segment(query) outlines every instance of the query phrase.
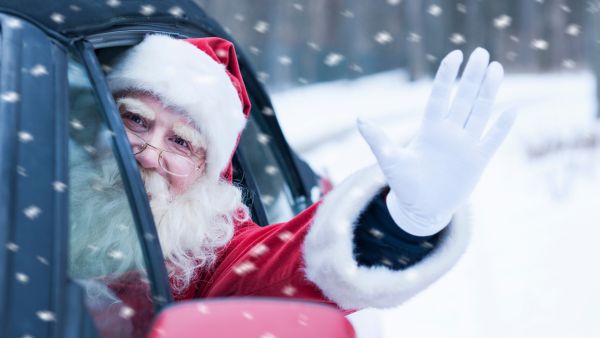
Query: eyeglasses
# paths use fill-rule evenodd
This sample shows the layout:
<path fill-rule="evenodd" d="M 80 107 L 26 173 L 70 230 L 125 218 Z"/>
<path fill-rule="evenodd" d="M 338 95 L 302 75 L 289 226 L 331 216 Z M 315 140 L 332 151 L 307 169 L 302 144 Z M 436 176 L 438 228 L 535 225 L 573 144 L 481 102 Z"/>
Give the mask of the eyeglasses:
<path fill-rule="evenodd" d="M 132 136 L 139 142 L 137 143 L 130 142 L 132 147 L 133 154 L 137 155 L 141 153 L 149 147 L 159 152 L 158 161 L 160 167 L 171 175 L 181 177 L 187 177 L 195 170 L 200 169 L 197 163 L 187 156 L 159 148 L 150 144 L 139 135 L 127 130 L 127 134 Z"/>

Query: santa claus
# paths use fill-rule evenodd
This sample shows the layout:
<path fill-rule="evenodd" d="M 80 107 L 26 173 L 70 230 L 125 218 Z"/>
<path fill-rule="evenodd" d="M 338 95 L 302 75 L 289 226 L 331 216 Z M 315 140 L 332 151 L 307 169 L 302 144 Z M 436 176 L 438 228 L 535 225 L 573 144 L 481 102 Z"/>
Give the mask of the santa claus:
<path fill-rule="evenodd" d="M 356 173 L 335 187 L 328 195 L 287 222 L 264 227 L 257 226 L 250 218 L 241 189 L 231 182 L 231 160 L 250 109 L 250 102 L 242 79 L 233 45 L 221 38 L 177 39 L 162 35 L 150 35 L 126 53 L 112 68 L 108 80 L 147 191 L 175 298 L 180 299 L 223 296 L 261 296 L 292 297 L 332 303 L 344 310 L 398 305 L 432 283 L 453 266 L 466 247 L 468 228 L 458 212 L 474 188 L 486 165 L 510 129 L 514 116 L 512 111 L 504 112 L 486 131 L 494 99 L 503 75 L 502 67 L 496 62 L 489 63 L 489 54 L 483 49 L 474 50 L 466 67 L 454 98 L 450 94 L 463 57 L 459 51 L 452 52 L 441 62 L 420 129 L 407 147 L 397 146 L 372 123 L 360 120 L 357 126 L 378 160 L 376 164 Z M 79 193 L 73 222 L 90 230 L 72 232 L 72 276 L 82 279 L 143 269 L 144 261 L 131 224 L 114 162 L 107 162 L 91 184 L 84 164 L 73 173 L 71 187 L 95 184 L 98 188 Z M 121 259 L 104 259 L 117 249 L 123 253 Z M 90 254 L 90 242 L 98 249 Z"/>

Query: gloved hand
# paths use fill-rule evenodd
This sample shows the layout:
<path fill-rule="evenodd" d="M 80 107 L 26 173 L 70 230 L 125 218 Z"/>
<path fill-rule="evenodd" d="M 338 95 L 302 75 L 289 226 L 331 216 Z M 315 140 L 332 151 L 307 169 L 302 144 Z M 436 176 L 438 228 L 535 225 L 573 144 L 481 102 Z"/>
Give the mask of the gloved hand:
<path fill-rule="evenodd" d="M 515 118 L 515 109 L 504 111 L 483 136 L 484 130 L 491 114 L 493 103 L 503 77 L 503 68 L 497 61 L 489 64 L 489 53 L 478 47 L 472 54 L 465 68 L 455 96 L 450 105 L 452 87 L 463 59 L 461 51 L 453 51 L 444 58 L 437 72 L 422 123 L 416 135 L 406 147 L 402 148 L 394 144 L 379 127 L 370 122 L 358 119 L 358 128 L 374 154 L 391 190 L 386 201 L 388 209 L 393 219 L 404 231 L 417 236 L 425 236 L 437 233 L 449 223 L 452 216 L 470 195 L 492 156 L 510 130 Z"/>

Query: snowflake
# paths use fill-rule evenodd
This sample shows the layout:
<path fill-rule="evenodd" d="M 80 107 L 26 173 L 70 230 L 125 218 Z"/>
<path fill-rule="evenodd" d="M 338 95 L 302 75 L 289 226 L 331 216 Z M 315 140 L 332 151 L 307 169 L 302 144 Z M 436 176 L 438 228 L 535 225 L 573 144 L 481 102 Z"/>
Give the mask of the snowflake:
<path fill-rule="evenodd" d="M 515 61 L 518 55 L 517 53 L 513 51 L 510 51 L 506 53 L 506 58 L 510 61 Z"/>
<path fill-rule="evenodd" d="M 89 154 L 93 154 L 92 155 L 96 153 L 96 148 L 90 145 L 86 145 L 83 147 Z"/>
<path fill-rule="evenodd" d="M 382 32 L 378 32 L 374 37 L 375 41 L 383 45 L 389 43 L 394 40 L 393 39 L 392 35 L 389 32 L 385 31 L 380 31 Z"/>
<path fill-rule="evenodd" d="M 402 0 L 387 0 L 387 3 L 390 5 L 395 6 L 400 4 Z"/>
<path fill-rule="evenodd" d="M 511 42 L 512 41 L 518 43 L 520 39 L 518 37 L 514 35 L 510 35 Z"/>
<path fill-rule="evenodd" d="M 262 110 L 262 112 L 263 114 L 269 116 L 273 116 L 274 114 L 274 110 L 269 107 L 264 107 Z"/>
<path fill-rule="evenodd" d="M 126 306 L 122 306 L 120 310 L 119 311 L 119 315 L 120 317 L 125 319 L 128 320 L 135 314 L 135 311 L 130 307 Z"/>
<path fill-rule="evenodd" d="M 245 16 L 244 15 L 240 13 L 236 13 L 234 16 L 234 19 L 238 21 L 243 22 L 245 20 Z"/>
<path fill-rule="evenodd" d="M 224 58 L 228 56 L 228 51 L 224 49 L 217 49 L 216 51 L 216 55 L 221 58 Z"/>
<path fill-rule="evenodd" d="M 351 11 L 347 9 L 343 11 L 340 14 L 345 17 L 348 18 L 354 18 L 354 13 Z"/>
<path fill-rule="evenodd" d="M 108 252 L 107 255 L 108 256 L 113 259 L 118 260 L 124 259 L 125 255 L 122 251 L 118 250 L 112 250 Z"/>
<path fill-rule="evenodd" d="M 462 3 L 458 3 L 456 6 L 457 11 L 464 14 L 467 13 L 467 9 L 466 5 L 465 5 Z"/>
<path fill-rule="evenodd" d="M 421 246 L 426 249 L 430 249 L 434 247 L 435 246 L 431 243 L 427 241 L 425 241 L 421 243 Z"/>
<path fill-rule="evenodd" d="M 278 338 L 275 335 L 269 332 L 266 332 L 259 337 L 261 338 Z"/>
<path fill-rule="evenodd" d="M 432 63 L 436 61 L 437 61 L 437 57 L 431 54 L 426 54 L 425 56 L 427 61 Z"/>
<path fill-rule="evenodd" d="M 21 337 L 22 338 L 33 338 L 35 337 L 29 334 L 26 334 Z"/>
<path fill-rule="evenodd" d="M 566 59 L 562 61 L 563 68 L 564 67 L 570 69 L 571 69 L 575 68 L 576 64 L 576 62 L 574 60 L 570 59 Z"/>
<path fill-rule="evenodd" d="M 421 40 L 421 36 L 418 34 L 414 32 L 409 32 L 407 37 L 407 41 L 415 43 L 419 43 Z"/>
<path fill-rule="evenodd" d="M 303 326 L 308 326 L 308 317 L 306 315 L 302 314 L 300 314 L 298 319 L 298 323 Z"/>
<path fill-rule="evenodd" d="M 21 176 L 26 177 L 28 176 L 25 168 L 21 166 L 17 166 L 17 170 L 16 168 L 17 173 Z"/>
<path fill-rule="evenodd" d="M 353 64 L 350 65 L 349 68 L 354 71 L 360 73 L 364 72 L 363 71 L 362 67 L 358 65 L 353 63 Z"/>
<path fill-rule="evenodd" d="M 19 246 L 15 243 L 12 242 L 8 242 L 6 245 L 6 247 L 9 251 L 16 252 L 19 250 Z"/>
<path fill-rule="evenodd" d="M 208 307 L 206 305 L 202 304 L 198 304 L 196 308 L 201 314 L 208 314 L 210 312 Z"/>
<path fill-rule="evenodd" d="M 46 258 L 45 258 L 41 256 L 36 256 L 36 260 L 37 258 L 39 262 L 45 265 L 49 265 L 49 263 Z"/>
<path fill-rule="evenodd" d="M 281 65 L 287 66 L 291 64 L 292 64 L 292 59 L 288 56 L 280 56 L 278 60 Z"/>
<path fill-rule="evenodd" d="M 10 19 L 6 21 L 7 25 L 7 27 L 14 29 L 17 29 L 22 28 L 22 23 L 20 20 L 13 18 Z"/>
<path fill-rule="evenodd" d="M 563 11 L 567 13 L 571 13 L 571 8 L 568 6 L 564 4 L 561 4 L 560 7 Z"/>
<path fill-rule="evenodd" d="M 429 6 L 428 11 L 429 14 L 436 17 L 441 15 L 443 11 L 441 7 L 435 4 L 433 4 Z"/>
<path fill-rule="evenodd" d="M 512 18 L 509 16 L 505 14 L 502 15 L 494 19 L 494 26 L 499 29 L 503 29 L 508 27 L 510 26 L 512 22 Z"/>
<path fill-rule="evenodd" d="M 294 3 L 293 6 L 296 10 L 301 11 L 305 10 L 304 9 L 303 5 L 299 3 Z"/>
<path fill-rule="evenodd" d="M 375 228 L 371 228 L 369 231 L 370 234 L 374 237 L 378 239 L 380 239 L 384 237 L 384 233 L 379 230 Z"/>
<path fill-rule="evenodd" d="M 80 7 L 76 5 L 71 5 L 70 4 L 69 9 L 75 12 L 77 12 L 81 11 L 81 7 Z"/>
<path fill-rule="evenodd" d="M 38 217 L 41 212 L 42 212 L 40 208 L 36 206 L 32 205 L 24 209 L 23 212 L 27 218 L 28 218 L 32 220 Z"/>
<path fill-rule="evenodd" d="M 109 65 L 103 64 L 101 67 L 103 71 L 103 72 L 108 73 L 110 73 L 112 71 L 112 67 Z"/>
<path fill-rule="evenodd" d="M 28 282 L 29 280 L 29 276 L 25 275 L 27 274 L 17 272 L 15 275 L 15 277 L 19 282 L 24 284 Z"/>
<path fill-rule="evenodd" d="M 263 21 L 259 21 L 255 24 L 254 28 L 257 32 L 265 34 L 269 29 L 269 25 L 267 22 Z"/>
<path fill-rule="evenodd" d="M 308 44 L 307 45 L 312 49 L 316 51 L 320 51 L 321 49 L 320 47 L 317 43 L 310 41 L 306 43 Z"/>
<path fill-rule="evenodd" d="M 332 66 L 330 67 L 336 66 L 344 60 L 344 56 L 340 54 L 336 53 L 329 53 L 326 57 L 324 63 L 328 66 Z"/>
<path fill-rule="evenodd" d="M 567 26 L 565 32 L 569 35 L 574 36 L 578 36 L 581 32 L 581 26 L 580 26 L 576 24 L 571 24 Z"/>
<path fill-rule="evenodd" d="M 145 232 L 144 237 L 147 241 L 152 241 L 156 239 L 155 235 L 154 235 L 150 233 L 146 233 Z"/>
<path fill-rule="evenodd" d="M 58 181 L 54 181 L 52 184 L 55 191 L 60 192 L 64 192 L 67 186 L 65 183 Z"/>
<path fill-rule="evenodd" d="M 142 5 L 140 8 L 139 13 L 145 16 L 149 16 L 155 13 L 156 9 L 154 6 L 150 5 Z"/>
<path fill-rule="evenodd" d="M 390 260 L 386 258 L 383 258 L 379 261 L 383 264 L 390 267 L 394 265 L 393 264 Z"/>
<path fill-rule="evenodd" d="M 119 0 L 107 0 L 106 4 L 110 7 L 117 7 L 121 5 L 121 1 Z"/>
<path fill-rule="evenodd" d="M 40 64 L 38 64 L 36 65 L 30 69 L 30 74 L 36 77 L 44 75 L 48 75 L 48 71 L 47 71 L 46 67 Z"/>
<path fill-rule="evenodd" d="M 264 145 L 270 142 L 270 136 L 264 133 L 258 133 L 257 137 L 257 141 L 260 143 Z"/>
<path fill-rule="evenodd" d="M 275 200 L 273 196 L 265 194 L 266 195 L 261 196 L 261 200 L 263 204 L 270 206 L 274 201 Z"/>
<path fill-rule="evenodd" d="M 462 35 L 458 33 L 453 33 L 449 39 L 453 44 L 457 45 L 464 44 L 466 41 L 463 35 Z"/>
<path fill-rule="evenodd" d="M 180 7 L 178 6 L 173 6 L 175 7 L 171 7 L 168 11 L 171 15 L 177 17 L 181 17 L 185 14 L 184 10 Z"/>
<path fill-rule="evenodd" d="M 242 316 L 248 320 L 252 320 L 254 319 L 253 315 L 248 312 L 244 311 L 243 313 L 242 311 Z"/>
<path fill-rule="evenodd" d="M 0 99 L 6 102 L 13 103 L 19 101 L 20 97 L 18 93 L 13 91 L 7 91 L 9 92 L 5 92 L 0 95 Z"/>
<path fill-rule="evenodd" d="M 277 167 L 272 165 L 269 165 L 265 166 L 265 172 L 270 175 L 275 175 L 278 171 Z"/>
<path fill-rule="evenodd" d="M 260 256 L 264 254 L 269 251 L 269 247 L 262 243 L 256 245 L 251 249 L 250 254 L 251 256 L 256 257 Z"/>
<path fill-rule="evenodd" d="M 234 272 L 240 276 L 256 270 L 256 267 L 252 262 L 246 261 L 244 262 L 243 262 L 234 267 Z"/>
<path fill-rule="evenodd" d="M 291 285 L 287 285 L 285 286 L 284 286 L 281 292 L 286 295 L 291 297 L 292 296 L 297 293 L 297 289 Z"/>
<path fill-rule="evenodd" d="M 42 321 L 50 322 L 48 321 L 55 321 L 56 319 L 55 315 L 53 312 L 49 311 L 39 311 L 35 313 Z"/>
<path fill-rule="evenodd" d="M 405 266 L 409 263 L 410 259 L 409 258 L 405 256 L 402 256 L 398 258 L 397 261 L 401 264 Z"/>
<path fill-rule="evenodd" d="M 84 127 L 82 123 L 78 120 L 76 119 L 72 119 L 70 122 L 72 128 L 76 129 L 77 130 L 82 130 Z"/>
<path fill-rule="evenodd" d="M 33 141 L 34 138 L 33 137 L 29 132 L 22 131 L 18 133 L 18 137 L 21 142 L 26 143 Z"/>
<path fill-rule="evenodd" d="M 259 82 L 264 83 L 268 80 L 269 76 L 269 74 L 265 72 L 259 72 L 258 74 L 257 72 L 257 77 L 259 81 Z"/>
<path fill-rule="evenodd" d="M 249 49 L 250 52 L 255 55 L 259 55 L 261 52 L 259 48 L 255 46 L 250 46 Z"/>
<path fill-rule="evenodd" d="M 285 241 L 284 242 L 289 240 L 293 237 L 293 233 L 292 233 L 289 231 L 285 231 L 279 234 L 278 233 L 278 237 L 281 241 Z"/>
<path fill-rule="evenodd" d="M 540 50 L 547 50 L 548 48 L 548 42 L 542 39 L 535 39 L 531 41 L 531 46 L 533 49 Z"/>
<path fill-rule="evenodd" d="M 300 77 L 297 79 L 299 83 L 304 85 L 309 84 L 309 83 L 308 79 L 301 77 Z"/>
<path fill-rule="evenodd" d="M 59 13 L 52 13 L 50 17 L 52 21 L 56 22 L 56 23 L 60 24 L 64 23 L 65 20 L 65 16 Z"/>

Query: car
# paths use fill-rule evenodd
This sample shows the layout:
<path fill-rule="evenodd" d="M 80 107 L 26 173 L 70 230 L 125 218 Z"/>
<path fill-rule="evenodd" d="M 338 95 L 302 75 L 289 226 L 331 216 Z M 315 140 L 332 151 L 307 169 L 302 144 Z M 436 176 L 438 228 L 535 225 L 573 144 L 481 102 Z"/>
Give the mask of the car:
<path fill-rule="evenodd" d="M 106 83 L 105 76 L 114 60 L 148 34 L 160 33 L 180 38 L 216 36 L 235 42 L 224 29 L 192 1 L 118 1 L 23 1 L 3 0 L 0 4 L 0 242 L 4 247 L 0 252 L 0 337 L 99 337 L 148 335 L 155 337 L 214 336 L 294 336 L 352 337 L 354 333 L 348 321 L 336 309 L 317 304 L 269 299 L 218 299 L 174 303 L 147 196 L 113 99 Z M 322 179 L 289 147 L 279 125 L 268 95 L 253 71 L 240 46 L 236 44 L 241 70 L 253 107 L 239 146 L 234 157 L 234 182 L 245 189 L 253 220 L 263 226 L 289 219 L 327 193 Z M 109 299 L 91 303 L 92 291 L 107 292 L 100 279 L 83 280 L 72 277 L 70 267 L 74 260 L 71 243 L 78 230 L 73 223 L 73 213 L 86 199 L 77 194 L 77 182 L 71 174 L 74 166 L 85 164 L 92 170 L 99 170 L 91 159 L 99 157 L 108 158 L 118 167 L 123 187 L 117 194 L 129 203 L 129 215 L 134 221 L 135 245 L 139 245 L 145 261 L 145 277 L 132 275 L 133 282 L 123 289 L 127 296 L 114 302 Z M 124 298 L 142 297 L 135 288 L 142 282 L 150 288 L 145 308 L 132 308 Z M 142 331 L 132 331 L 131 323 L 142 311 L 146 311 Z"/>

